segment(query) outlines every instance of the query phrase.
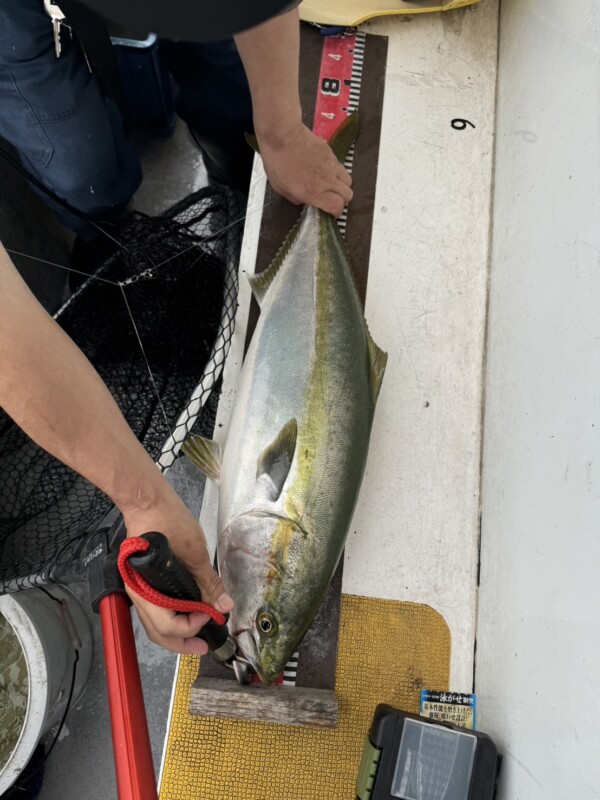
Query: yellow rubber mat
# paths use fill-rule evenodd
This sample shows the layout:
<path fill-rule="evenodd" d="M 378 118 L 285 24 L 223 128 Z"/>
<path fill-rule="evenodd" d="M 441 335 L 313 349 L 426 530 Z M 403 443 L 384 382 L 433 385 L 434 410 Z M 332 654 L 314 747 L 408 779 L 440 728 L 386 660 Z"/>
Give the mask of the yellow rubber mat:
<path fill-rule="evenodd" d="M 340 707 L 340 720 L 337 729 L 319 729 L 191 716 L 188 712 L 191 688 L 199 669 L 198 657 L 182 657 L 177 682 L 160 795 L 161 800 L 354 800 L 355 782 L 365 737 L 376 705 L 384 701 L 406 711 L 418 713 L 421 688 L 445 690 L 449 688 L 450 635 L 444 619 L 429 606 L 342 595 L 336 691 Z"/>

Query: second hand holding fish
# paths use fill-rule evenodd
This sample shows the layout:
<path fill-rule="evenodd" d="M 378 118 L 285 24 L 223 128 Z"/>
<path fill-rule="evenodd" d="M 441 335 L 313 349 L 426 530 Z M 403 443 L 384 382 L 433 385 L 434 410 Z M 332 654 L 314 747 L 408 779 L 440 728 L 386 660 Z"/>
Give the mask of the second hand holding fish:
<path fill-rule="evenodd" d="M 300 122 L 294 131 L 281 142 L 266 136 L 257 135 L 258 142 L 266 173 L 273 188 L 293 203 L 314 206 L 337 217 L 342 214 L 345 206 L 352 200 L 351 177 L 336 157 L 328 143 L 316 135 Z"/>
<path fill-rule="evenodd" d="M 291 9 L 286 13 L 276 16 L 257 28 L 235 35 L 235 42 L 246 71 L 252 97 L 254 127 L 267 176 L 273 188 L 293 203 L 314 206 L 336 216 L 341 215 L 344 207 L 352 198 L 351 177 L 338 161 L 327 143 L 309 130 L 302 122 L 302 112 L 298 88 L 299 78 L 300 31 L 298 9 Z"/>

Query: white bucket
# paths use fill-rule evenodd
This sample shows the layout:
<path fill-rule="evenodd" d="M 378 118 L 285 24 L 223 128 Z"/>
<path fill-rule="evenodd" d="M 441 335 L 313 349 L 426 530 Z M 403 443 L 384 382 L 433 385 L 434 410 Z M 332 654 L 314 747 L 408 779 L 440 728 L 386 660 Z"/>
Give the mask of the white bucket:
<path fill-rule="evenodd" d="M 52 599 L 40 588 L 26 590 L 14 595 L 0 596 L 0 796 L 13 784 L 30 759 L 41 737 L 63 717 L 71 687 L 76 644 L 78 648 L 78 658 L 71 704 L 75 703 L 83 691 L 90 669 L 93 649 L 91 627 L 87 616 L 76 597 L 65 587 L 53 585 L 47 589 L 49 593 L 64 605 Z"/>

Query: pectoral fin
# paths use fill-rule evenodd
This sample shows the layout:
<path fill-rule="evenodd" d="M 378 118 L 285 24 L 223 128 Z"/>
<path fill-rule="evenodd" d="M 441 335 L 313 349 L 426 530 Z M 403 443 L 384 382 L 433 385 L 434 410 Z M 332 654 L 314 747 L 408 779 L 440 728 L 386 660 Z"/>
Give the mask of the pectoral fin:
<path fill-rule="evenodd" d="M 221 447 L 219 443 L 196 435 L 192 435 L 187 437 L 182 447 L 184 453 L 195 466 L 205 475 L 215 481 L 219 480 L 221 463 Z"/>
<path fill-rule="evenodd" d="M 296 446 L 297 436 L 297 420 L 293 417 L 281 430 L 273 441 L 260 454 L 257 464 L 257 480 L 262 482 L 266 485 L 270 500 L 277 500 L 280 495 L 290 470 Z"/>
<path fill-rule="evenodd" d="M 372 338 L 367 326 L 367 340 L 371 371 L 371 385 L 374 403 L 376 402 L 379 394 L 385 371 L 388 357 L 387 353 L 381 350 Z"/>

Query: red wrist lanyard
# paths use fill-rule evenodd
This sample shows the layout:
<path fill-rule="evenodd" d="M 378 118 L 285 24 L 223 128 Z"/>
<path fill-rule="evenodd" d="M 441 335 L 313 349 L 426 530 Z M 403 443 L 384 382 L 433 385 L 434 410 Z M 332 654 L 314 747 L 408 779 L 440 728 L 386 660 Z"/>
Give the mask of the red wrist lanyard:
<path fill-rule="evenodd" d="M 139 537 L 132 537 L 124 540 L 121 544 L 117 563 L 120 574 L 126 586 L 144 599 L 157 606 L 181 613 L 189 613 L 197 611 L 209 615 L 217 624 L 222 625 L 226 622 L 225 616 L 209 604 L 197 601 L 176 599 L 163 594 L 152 587 L 129 563 L 128 558 L 135 553 L 139 553 L 148 550 L 149 544 L 146 540 Z"/>

